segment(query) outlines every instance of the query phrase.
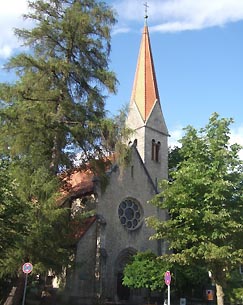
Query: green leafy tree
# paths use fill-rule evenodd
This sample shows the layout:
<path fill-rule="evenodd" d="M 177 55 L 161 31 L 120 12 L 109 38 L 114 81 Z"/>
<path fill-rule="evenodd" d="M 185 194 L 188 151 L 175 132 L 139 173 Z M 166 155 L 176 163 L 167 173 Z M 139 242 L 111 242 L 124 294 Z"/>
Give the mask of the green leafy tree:
<path fill-rule="evenodd" d="M 0 238 L 0 282 L 3 289 L 0 296 L 4 296 L 8 292 L 9 283 L 17 287 L 17 291 L 14 297 L 14 302 L 19 303 L 23 292 L 24 277 L 21 268 L 24 262 L 30 261 L 34 267 L 32 274 L 45 274 L 48 269 L 53 271 L 57 276 L 62 274 L 64 268 L 70 265 L 70 256 L 75 239 L 74 240 L 68 217 L 68 210 L 59 207 L 55 204 L 56 200 L 55 194 L 47 188 L 53 189 L 47 176 L 42 172 L 36 185 L 30 185 L 30 189 L 34 189 L 38 185 L 38 191 L 35 192 L 37 200 L 27 201 L 25 197 L 19 191 L 19 186 L 13 175 L 11 168 L 11 162 L 4 156 L 0 161 L 0 229 L 1 233 Z M 39 180 L 42 176 L 42 181 Z"/>
<path fill-rule="evenodd" d="M 103 157 L 103 141 L 101 131 L 106 118 L 105 107 L 105 97 L 108 92 L 115 93 L 117 82 L 114 73 L 109 70 L 110 32 L 115 22 L 114 13 L 104 2 L 89 0 L 38 0 L 29 2 L 29 12 L 25 16 L 34 26 L 30 29 L 15 29 L 15 35 L 22 41 L 26 51 L 11 58 L 5 67 L 16 74 L 16 81 L 12 84 L 0 83 L 0 154 L 10 159 L 8 170 L 16 186 L 14 203 L 19 204 L 18 209 L 13 207 L 9 221 L 16 224 L 15 230 L 18 238 L 13 238 L 4 230 L 4 237 L 10 246 L 3 248 L 0 264 L 0 276 L 17 273 L 23 262 L 29 260 L 35 265 L 34 272 L 41 272 L 50 268 L 57 273 L 69 263 L 71 242 L 68 211 L 57 206 L 57 196 L 61 186 L 60 173 L 73 166 L 77 153 L 81 153 L 84 164 L 92 158 Z M 18 228 L 17 218 L 23 228 Z M 6 214 L 7 200 L 3 207 Z M 24 225 L 21 220 L 25 220 Z"/>
<path fill-rule="evenodd" d="M 182 297 L 180 296 L 193 297 L 197 293 L 197 298 L 203 297 L 202 292 L 202 287 L 206 285 L 209 280 L 208 273 L 205 267 L 197 265 L 181 266 L 176 263 L 170 263 L 162 256 L 158 257 L 153 253 L 149 251 L 144 252 L 139 252 L 133 256 L 133 258 L 129 264 L 124 268 L 124 275 L 123 284 L 132 288 L 146 288 L 150 291 L 156 291 L 164 290 L 165 285 L 163 280 L 165 271 L 170 270 L 172 275 L 172 284 L 171 282 L 173 297 Z M 176 170 L 178 165 L 182 160 L 179 146 L 174 148 L 169 148 L 169 172 Z"/>
<path fill-rule="evenodd" d="M 208 284 L 209 279 L 207 269 L 198 265 L 182 266 L 176 263 L 168 262 L 163 256 L 159 257 L 150 251 L 139 252 L 133 256 L 132 261 L 125 266 L 124 273 L 123 284 L 131 288 L 148 288 L 149 299 L 151 291 L 164 292 L 166 288 L 164 281 L 165 271 L 170 270 L 172 278 L 171 283 L 171 292 L 174 298 L 185 297 L 195 297 L 195 291 L 197 294 L 197 298 L 203 298 L 202 291 L 202 286 Z"/>
<path fill-rule="evenodd" d="M 63 279 L 65 280 L 65 275 L 72 267 L 74 256 L 73 256 L 77 240 L 76 235 L 77 226 L 72 224 L 77 220 L 79 227 L 86 218 L 86 213 L 78 214 L 70 220 L 70 210 L 63 207 L 59 207 L 56 203 L 57 199 L 56 195 L 48 190 L 48 187 L 52 187 L 49 182 L 45 181 L 46 176 L 42 175 L 43 180 L 41 184 L 45 190 L 41 191 L 39 186 L 37 191 L 42 193 L 41 199 L 27 203 L 23 202 L 18 195 L 17 184 L 13 194 L 6 190 L 6 200 L 0 202 L 0 221 L 2 225 L 0 228 L 2 233 L 1 238 L 0 265 L 0 283 L 4 285 L 4 293 L 7 292 L 7 284 L 11 283 L 18 288 L 14 298 L 14 303 L 19 304 L 23 293 L 24 275 L 21 269 L 24 262 L 31 262 L 33 265 L 32 277 L 38 274 L 45 276 L 49 269 L 53 274 L 59 278 L 61 284 Z M 47 191 L 46 198 L 43 194 Z M 12 181 L 10 178 L 9 182 L 11 185 Z"/>
<path fill-rule="evenodd" d="M 170 268 L 170 264 L 161 260 L 157 259 L 156 255 L 150 251 L 140 252 L 133 256 L 131 263 L 127 264 L 124 270 L 123 284 L 129 287 L 138 288 L 147 288 L 149 291 L 162 290 L 164 287 L 163 281 L 165 272 Z"/>
<path fill-rule="evenodd" d="M 176 169 L 178 165 L 182 159 L 180 153 L 180 147 L 177 146 L 172 148 L 170 146 L 169 148 L 168 159 L 168 163 L 169 171 L 173 171 L 176 170 Z"/>
<path fill-rule="evenodd" d="M 18 261 L 16 270 L 15 266 L 9 266 L 5 265 L 6 261 L 9 257 L 10 252 L 13 252 L 11 257 L 13 257 L 19 249 L 18 245 L 23 241 L 23 236 L 28 235 L 28 223 L 26 220 L 26 216 L 28 219 L 29 205 L 22 201 L 18 195 L 17 190 L 18 186 L 9 170 L 10 163 L 8 158 L 1 156 L 0 161 L 0 233 L 0 291 L 0 304 L 4 303 L 5 299 L 10 291 L 13 279 L 15 276 L 17 271 L 21 265 L 22 259 Z"/>
<path fill-rule="evenodd" d="M 18 197 L 17 192 L 17 185 L 9 171 L 9 161 L 6 159 L 1 159 L 0 162 L 0 229 L 1 233 L 0 238 L 0 266 L 3 264 L 3 261 L 5 258 L 6 251 L 11 248 L 17 249 L 16 245 L 22 240 L 23 235 L 26 235 L 28 231 L 28 223 L 26 220 L 26 215 L 28 215 L 29 205 L 24 202 Z M 0 267 L 0 277 L 5 270 Z"/>
<path fill-rule="evenodd" d="M 0 96 L 1 104 L 0 111 L 1 121 L 0 150 L 23 162 L 20 166 L 25 167 L 28 162 L 29 174 L 43 165 L 55 174 L 61 170 L 71 166 L 77 152 L 82 152 L 82 159 L 86 161 L 102 153 L 100 132 L 105 114 L 105 92 L 115 92 L 116 80 L 115 75 L 108 69 L 110 46 L 110 30 L 115 22 L 114 13 L 105 3 L 92 0 L 39 0 L 29 2 L 30 12 L 24 17 L 30 19 L 34 26 L 30 29 L 16 29 L 15 32 L 18 38 L 23 41 L 23 45 L 28 48 L 28 52 L 20 54 L 10 59 L 6 65 L 7 69 L 15 71 L 18 80 L 13 84 L 4 83 L 0 85 Z"/>
<path fill-rule="evenodd" d="M 102 132 L 102 140 L 105 151 L 110 151 L 115 152 L 115 157 L 117 162 L 121 168 L 128 165 L 130 161 L 130 151 L 131 153 L 130 147 L 125 143 L 128 143 L 130 138 L 134 131 L 126 126 L 126 120 L 128 112 L 128 105 L 124 105 L 119 111 L 118 114 L 109 119 L 105 120 L 103 125 Z"/>
<path fill-rule="evenodd" d="M 239 269 L 241 268 L 237 268 L 233 271 L 232 271 L 229 277 L 227 282 L 226 293 L 225 292 L 226 298 L 226 302 L 232 304 L 242 304 L 243 302 L 243 289 L 242 284 L 243 278 L 243 274 L 238 271 L 240 271 Z"/>
<path fill-rule="evenodd" d="M 242 162 L 239 157 L 240 146 L 236 144 L 230 145 L 230 126 L 232 119 L 219 118 L 218 114 L 214 113 L 206 126 L 198 131 L 190 126 L 185 129 L 185 135 L 180 141 L 182 145 L 180 152 L 182 158 L 175 171 L 171 172 L 172 182 L 164 181 L 161 185 L 163 191 L 152 200 L 152 204 L 169 211 L 170 219 L 164 223 L 152 217 L 147 222 L 157 231 L 153 238 L 167 240 L 172 253 L 163 257 L 170 262 L 175 262 L 183 265 L 198 264 L 207 268 L 212 274 L 212 278 L 216 285 L 218 305 L 222 305 L 224 301 L 224 289 L 228 273 L 243 261 L 242 239 L 243 235 L 243 185 Z"/>

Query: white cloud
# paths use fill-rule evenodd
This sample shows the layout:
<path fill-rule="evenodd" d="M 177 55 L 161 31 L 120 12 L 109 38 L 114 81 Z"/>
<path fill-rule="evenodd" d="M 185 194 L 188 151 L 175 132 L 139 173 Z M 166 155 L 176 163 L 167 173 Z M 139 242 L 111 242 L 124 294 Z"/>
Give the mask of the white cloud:
<path fill-rule="evenodd" d="M 243 0 L 172 0 L 150 0 L 148 11 L 150 26 L 150 31 L 167 32 L 174 32 L 188 30 L 196 30 L 214 26 L 222 26 L 228 23 L 243 20 Z M 19 47 L 19 43 L 13 34 L 13 28 L 23 27 L 24 23 L 21 17 L 27 10 L 27 0 L 0 0 L 0 26 L 1 30 L 0 41 L 0 58 L 8 58 L 13 52 L 13 50 Z M 119 25 L 114 29 L 113 34 L 124 33 L 129 32 L 129 22 L 136 21 L 141 24 L 144 14 L 144 9 L 141 0 L 109 0 L 110 4 L 113 4 L 118 13 Z"/>
<path fill-rule="evenodd" d="M 199 1 L 195 0 L 163 0 L 165 1 L 157 0 L 150 0 L 149 3 L 148 13 L 150 22 L 150 31 L 167 32 L 174 32 L 188 30 L 196 30 L 214 26 L 222 26 L 228 23 L 243 20 L 243 0 L 203 0 Z M 123 0 L 115 3 L 115 7 L 121 20 L 129 22 L 132 21 L 141 21 L 144 14 L 144 9 L 141 4 L 141 0 Z"/>
<path fill-rule="evenodd" d="M 128 33 L 130 31 L 129 27 L 125 26 L 124 27 L 118 26 L 120 27 L 116 26 L 112 32 L 113 35 L 115 35 L 123 33 Z"/>
<path fill-rule="evenodd" d="M 181 126 L 177 126 L 172 130 L 170 132 L 170 137 L 168 139 L 168 143 L 169 147 L 177 147 L 175 146 L 181 147 L 181 144 L 177 141 L 180 140 L 182 138 L 184 131 L 183 132 L 183 127 Z"/>
<path fill-rule="evenodd" d="M 0 0 L 0 26 L 1 30 L 0 39 L 0 58 L 6 58 L 10 56 L 15 48 L 19 47 L 19 43 L 17 39 L 14 35 L 13 29 L 19 27 L 23 27 L 23 20 L 22 16 L 27 10 L 27 0 L 5 0 L 7 1 Z"/>
<path fill-rule="evenodd" d="M 12 52 L 12 50 L 10 46 L 6 44 L 2 45 L 0 45 L 0 58 L 3 57 L 1 58 L 6 58 L 10 56 Z"/>

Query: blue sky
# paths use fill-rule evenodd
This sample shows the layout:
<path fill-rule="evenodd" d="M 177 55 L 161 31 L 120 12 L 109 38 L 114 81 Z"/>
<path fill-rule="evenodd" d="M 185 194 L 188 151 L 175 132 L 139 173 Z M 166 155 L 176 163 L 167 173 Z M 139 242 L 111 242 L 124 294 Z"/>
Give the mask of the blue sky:
<path fill-rule="evenodd" d="M 216 111 L 223 117 L 231 117 L 236 121 L 232 126 L 232 141 L 243 145 L 243 0 L 149 0 L 148 5 L 148 24 L 161 102 L 166 122 L 171 135 L 170 141 L 171 145 L 182 135 L 182 128 L 190 124 L 198 128 L 205 126 L 211 114 Z M 110 0 L 106 2 L 113 6 L 117 13 L 118 22 L 113 30 L 112 35 L 111 69 L 116 73 L 119 81 L 118 92 L 116 96 L 110 96 L 107 101 L 107 110 L 113 113 L 129 102 L 131 93 L 144 20 L 144 1 L 128 0 Z M 19 16 L 27 10 L 27 0 L 12 0 L 4 1 L 0 0 L 0 68 L 9 57 L 18 51 L 18 42 L 15 40 L 11 28 L 24 26 L 23 20 Z M 6 79 L 6 75 L 1 68 L 0 81 Z"/>

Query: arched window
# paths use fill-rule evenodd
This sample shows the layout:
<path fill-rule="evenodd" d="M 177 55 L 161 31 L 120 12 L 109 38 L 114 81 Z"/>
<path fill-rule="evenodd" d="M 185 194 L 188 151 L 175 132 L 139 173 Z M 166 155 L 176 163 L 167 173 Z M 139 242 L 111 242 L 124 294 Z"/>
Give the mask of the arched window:
<path fill-rule="evenodd" d="M 159 153 L 161 144 L 158 140 L 157 144 L 156 142 L 153 138 L 152 142 L 152 146 L 151 159 L 156 162 L 159 162 Z"/>
<path fill-rule="evenodd" d="M 159 158 L 160 144 L 161 146 L 160 142 L 157 142 L 155 152 L 155 161 L 158 162 L 159 162 Z"/>

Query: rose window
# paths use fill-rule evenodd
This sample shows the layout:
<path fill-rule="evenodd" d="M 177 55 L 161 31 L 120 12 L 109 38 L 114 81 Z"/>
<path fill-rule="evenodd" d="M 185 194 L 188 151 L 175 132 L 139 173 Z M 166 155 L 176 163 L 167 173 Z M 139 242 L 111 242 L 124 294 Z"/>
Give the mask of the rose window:
<path fill-rule="evenodd" d="M 141 224 L 142 216 L 142 209 L 139 203 L 133 199 L 129 198 L 124 200 L 120 203 L 118 210 L 118 213 L 121 224 L 126 228 L 130 230 L 134 230 L 135 229 Z"/>

